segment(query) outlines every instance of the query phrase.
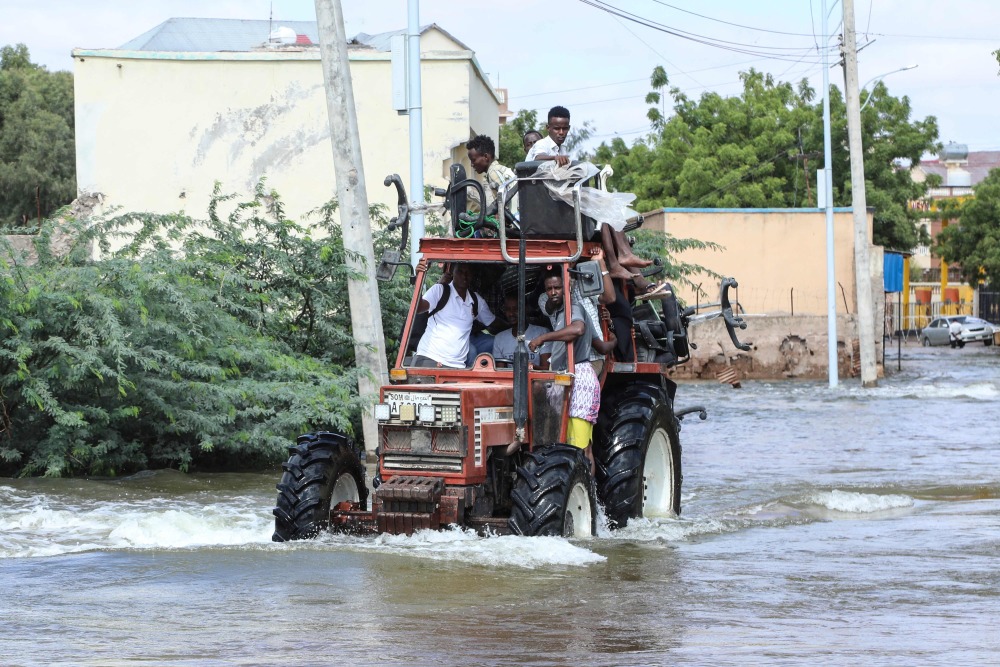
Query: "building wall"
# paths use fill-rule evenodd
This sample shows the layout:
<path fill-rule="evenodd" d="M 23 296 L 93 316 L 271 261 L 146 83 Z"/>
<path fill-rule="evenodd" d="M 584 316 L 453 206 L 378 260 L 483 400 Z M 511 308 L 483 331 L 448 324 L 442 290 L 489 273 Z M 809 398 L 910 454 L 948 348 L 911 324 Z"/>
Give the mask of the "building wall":
<path fill-rule="evenodd" d="M 675 257 L 680 261 L 701 265 L 724 276 L 734 276 L 739 282 L 738 299 L 746 312 L 760 314 L 826 315 L 827 311 L 827 279 L 826 218 L 823 209 L 666 209 L 645 215 L 644 228 L 664 231 L 678 238 L 692 238 L 721 245 L 723 250 L 688 250 Z M 853 217 L 850 208 L 837 208 L 834 213 L 836 302 L 838 313 L 857 312 L 854 272 L 854 250 Z M 693 278 L 708 293 L 697 296 L 693 289 L 677 286 L 679 296 L 689 304 L 718 301 L 718 280 L 703 275 Z M 881 292 L 882 278 L 880 270 L 874 280 L 877 290 Z M 868 236 L 870 242 L 872 231 L 872 217 L 869 213 Z"/>
<path fill-rule="evenodd" d="M 77 172 L 80 191 L 104 193 L 106 205 L 129 211 L 173 212 L 182 210 L 195 217 L 204 217 L 215 180 L 221 182 L 222 191 L 247 196 L 261 177 L 282 195 L 288 215 L 294 219 L 328 201 L 336 192 L 325 95 L 318 50 L 229 53 L 176 53 L 75 50 Z M 455 148 L 467 142 L 471 127 L 497 138 L 499 102 L 471 54 L 434 29 L 422 35 L 422 83 L 424 174 L 427 185 L 443 185 Z M 369 201 L 395 207 L 395 191 L 383 186 L 385 176 L 395 172 L 409 185 L 409 119 L 391 107 L 391 65 L 388 53 L 364 49 L 350 50 L 351 68 Z"/>
<path fill-rule="evenodd" d="M 675 368 L 674 375 L 679 378 L 711 379 L 726 371 L 735 370 L 738 379 L 824 378 L 828 376 L 829 343 L 827 314 L 826 217 L 823 209 L 665 209 L 645 215 L 645 228 L 663 230 L 678 238 L 692 238 L 724 246 L 722 250 L 688 250 L 672 258 L 677 261 L 699 264 L 722 275 L 735 277 L 739 282 L 738 293 L 729 295 L 742 305 L 748 328 L 737 332 L 740 340 L 750 345 L 749 351 L 736 350 L 730 342 L 721 318 L 697 323 L 689 331 L 692 341 L 698 344 L 689 362 Z M 853 214 L 849 208 L 836 208 L 834 215 L 836 302 L 837 319 L 835 352 L 840 379 L 857 375 L 857 307 L 854 256 Z M 876 359 L 881 359 L 884 307 L 881 247 L 871 246 L 869 271 L 872 276 Z M 697 297 L 693 290 L 675 284 L 679 296 L 689 305 L 718 301 L 718 280 L 704 275 L 692 278 L 708 293 Z M 868 215 L 868 240 L 872 234 L 872 215 Z"/>

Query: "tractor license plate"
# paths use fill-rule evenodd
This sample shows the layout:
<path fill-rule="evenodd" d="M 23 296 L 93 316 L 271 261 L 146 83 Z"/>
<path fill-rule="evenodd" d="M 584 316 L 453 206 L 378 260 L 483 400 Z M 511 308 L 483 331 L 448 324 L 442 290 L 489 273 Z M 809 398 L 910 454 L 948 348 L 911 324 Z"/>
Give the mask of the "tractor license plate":
<path fill-rule="evenodd" d="M 415 406 L 432 404 L 432 398 L 431 394 L 424 393 L 402 392 L 385 392 L 383 401 L 389 405 L 391 414 L 398 415 L 400 405 L 408 403 Z"/>

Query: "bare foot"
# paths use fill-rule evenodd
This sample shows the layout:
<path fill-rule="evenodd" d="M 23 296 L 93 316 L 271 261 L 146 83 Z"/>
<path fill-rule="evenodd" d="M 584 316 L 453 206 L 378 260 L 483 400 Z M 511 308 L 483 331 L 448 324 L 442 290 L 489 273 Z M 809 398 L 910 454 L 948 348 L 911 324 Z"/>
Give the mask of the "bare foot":
<path fill-rule="evenodd" d="M 636 275 L 619 265 L 617 267 L 609 269 L 609 276 L 614 279 L 627 280 L 625 281 L 632 280 Z"/>
<path fill-rule="evenodd" d="M 639 274 L 631 274 L 630 277 L 637 293 L 643 293 L 649 290 L 654 284 L 649 281 Z"/>
<path fill-rule="evenodd" d="M 640 269 L 645 268 L 653 264 L 652 260 L 646 260 L 634 255 L 630 254 L 628 255 L 620 256 L 618 259 L 620 265 L 629 268 Z"/>

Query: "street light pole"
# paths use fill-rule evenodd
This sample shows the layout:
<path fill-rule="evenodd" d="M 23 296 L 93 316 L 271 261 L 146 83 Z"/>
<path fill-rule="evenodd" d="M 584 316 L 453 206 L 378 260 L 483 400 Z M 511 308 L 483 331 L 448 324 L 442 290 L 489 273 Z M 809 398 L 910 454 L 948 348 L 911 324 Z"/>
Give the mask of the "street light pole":
<path fill-rule="evenodd" d="M 860 114 L 854 6 L 854 0 L 842 0 L 844 33 L 845 98 L 847 111 L 849 149 L 851 166 L 852 208 L 854 226 L 854 256 L 861 383 L 865 387 L 877 386 L 875 338 L 875 312 L 873 300 L 873 284 L 869 249 L 870 245 L 866 197 L 866 190 Z"/>
<path fill-rule="evenodd" d="M 823 71 L 823 124 L 824 146 L 824 174 L 826 194 L 825 210 L 826 214 L 827 272 L 828 361 L 828 381 L 831 388 L 838 387 L 838 371 L 835 274 L 832 167 L 829 70 L 828 49 L 829 36 L 827 32 L 829 17 L 827 13 L 827 0 L 821 0 L 821 15 L 823 19 L 823 44 L 822 49 Z"/>
<path fill-rule="evenodd" d="M 917 64 L 904 67 L 873 77 L 860 86 L 859 87 L 859 95 L 861 90 L 864 90 L 867 86 L 873 82 L 881 81 L 884 78 L 892 74 L 917 68 Z M 872 96 L 870 93 L 869 95 L 859 109 L 862 110 L 872 101 Z"/>

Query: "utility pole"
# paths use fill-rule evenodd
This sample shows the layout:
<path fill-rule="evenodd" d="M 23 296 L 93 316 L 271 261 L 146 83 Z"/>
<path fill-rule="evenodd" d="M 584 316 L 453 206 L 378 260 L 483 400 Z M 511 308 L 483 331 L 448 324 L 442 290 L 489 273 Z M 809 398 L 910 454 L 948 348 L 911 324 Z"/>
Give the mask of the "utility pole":
<path fill-rule="evenodd" d="M 829 19 L 826 0 L 821 1 L 821 13 L 823 24 L 822 61 L 823 73 L 824 178 L 826 196 L 825 209 L 827 256 L 827 308 L 828 330 L 828 383 L 831 388 L 837 387 L 839 379 L 839 369 L 837 347 L 835 256 L 834 251 L 835 245 L 833 206 L 831 128 L 828 50 L 829 36 L 827 32 Z"/>
<path fill-rule="evenodd" d="M 877 385 L 874 312 L 869 246 L 865 175 L 861 128 L 855 23 L 854 0 L 842 0 L 843 9 L 845 90 L 851 170 L 855 273 L 858 329 L 862 387 L 872 387 Z"/>
<path fill-rule="evenodd" d="M 357 367 L 368 372 L 359 378 L 359 394 L 362 399 L 377 397 L 380 386 L 389 382 L 379 296 L 375 279 L 375 264 L 362 157 L 342 9 L 340 0 L 315 0 L 322 66 L 326 92 L 337 193 L 347 264 L 352 270 L 364 275 L 364 280 L 348 279 L 348 292 Z M 377 442 L 377 429 L 372 410 L 362 410 L 363 433 L 367 454 L 373 458 Z"/>
<path fill-rule="evenodd" d="M 410 152 L 410 201 L 417 203 L 424 204 L 424 185 L 422 143 L 421 51 L 420 47 L 419 0 L 408 0 L 407 55 L 407 73 Z M 425 221 L 423 212 L 411 212 L 411 264 L 415 267 L 420 259 L 419 244 L 425 233 Z"/>

